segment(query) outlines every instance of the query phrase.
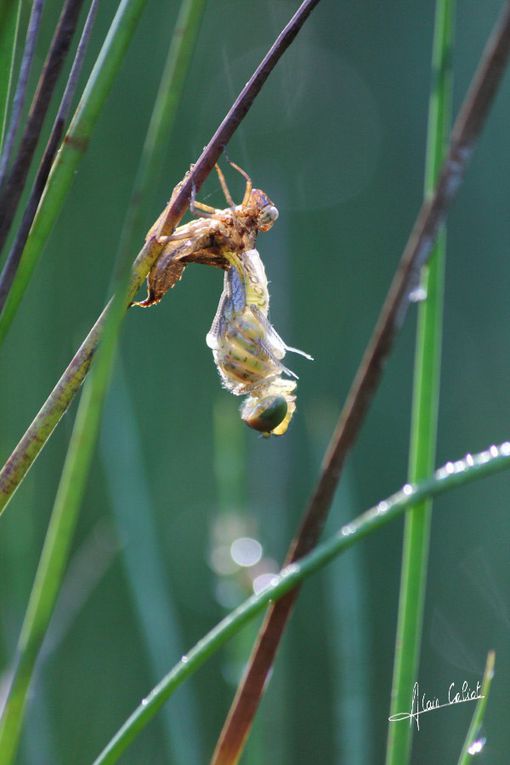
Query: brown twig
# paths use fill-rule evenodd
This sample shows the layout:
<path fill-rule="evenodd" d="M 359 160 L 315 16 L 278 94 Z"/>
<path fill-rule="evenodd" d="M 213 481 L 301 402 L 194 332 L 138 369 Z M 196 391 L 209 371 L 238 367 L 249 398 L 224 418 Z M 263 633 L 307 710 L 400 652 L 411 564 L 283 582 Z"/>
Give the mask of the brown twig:
<path fill-rule="evenodd" d="M 169 205 L 164 219 L 158 233 L 165 236 L 171 233 L 186 211 L 193 189 L 199 190 L 226 145 L 243 119 L 275 65 L 294 39 L 319 0 L 305 0 L 280 34 L 243 89 L 191 171 L 186 177 Z M 0 472 L 0 515 L 37 457 L 76 394 L 88 371 L 92 356 L 99 342 L 106 318 L 107 306 L 92 328 L 40 410 Z M 162 245 L 158 244 L 156 237 L 152 237 L 146 243 L 135 260 L 129 300 L 133 297 L 161 252 Z"/>
<path fill-rule="evenodd" d="M 66 0 L 60 16 L 31 106 L 26 126 L 20 144 L 17 156 L 2 188 L 0 196 L 0 250 L 3 248 L 18 206 L 47 111 L 61 70 L 66 58 L 77 23 L 83 0 Z"/>
<path fill-rule="evenodd" d="M 92 0 L 68 79 L 54 123 L 42 158 L 33 185 L 20 225 L 0 277 L 0 312 L 2 311 L 18 269 L 19 263 L 40 201 L 68 119 L 71 106 L 78 82 L 97 11 L 98 0 Z"/>
<path fill-rule="evenodd" d="M 381 378 L 384 364 L 405 318 L 410 302 L 410 294 L 418 282 L 420 270 L 430 254 L 435 238 L 461 182 L 470 156 L 487 116 L 510 54 L 510 3 L 507 3 L 483 54 L 481 61 L 452 132 L 449 151 L 433 196 L 422 205 L 381 312 L 373 334 L 363 357 L 324 459 L 321 474 L 298 533 L 289 550 L 286 560 L 287 564 L 307 554 L 318 541 L 338 483 L 344 461 L 357 436 Z M 262 626 L 246 672 L 232 705 L 212 759 L 212 765 L 233 765 L 237 763 L 248 735 L 282 636 L 299 591 L 297 587 L 271 607 Z"/>

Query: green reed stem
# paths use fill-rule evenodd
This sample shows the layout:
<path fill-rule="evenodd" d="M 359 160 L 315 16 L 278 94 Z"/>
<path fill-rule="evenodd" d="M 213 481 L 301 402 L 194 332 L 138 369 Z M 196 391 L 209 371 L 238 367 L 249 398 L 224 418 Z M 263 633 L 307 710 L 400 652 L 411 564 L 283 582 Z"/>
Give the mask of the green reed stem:
<path fill-rule="evenodd" d="M 431 474 L 435 459 L 439 395 L 443 310 L 444 268 L 446 244 L 445 230 L 441 229 L 429 262 L 422 270 L 420 287 L 426 297 L 419 305 L 415 362 L 409 471 L 409 480 L 414 483 Z M 391 703 L 391 715 L 405 708 L 416 679 L 419 661 L 429 546 L 431 502 L 427 500 L 413 506 L 407 514 L 405 523 L 403 557 Z M 452 73 L 451 69 L 455 0 L 437 0 L 432 63 L 432 87 L 429 106 L 428 139 L 426 164 L 425 195 L 430 196 L 437 182 L 446 151 L 450 124 L 452 85 Z M 413 728 L 407 725 L 389 725 L 386 761 L 387 765 L 404 765 L 409 761 Z"/>

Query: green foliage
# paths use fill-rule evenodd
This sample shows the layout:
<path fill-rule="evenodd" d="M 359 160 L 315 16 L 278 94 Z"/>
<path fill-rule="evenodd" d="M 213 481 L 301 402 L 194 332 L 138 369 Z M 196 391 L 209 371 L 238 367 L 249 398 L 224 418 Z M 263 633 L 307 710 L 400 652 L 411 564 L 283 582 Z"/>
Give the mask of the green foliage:
<path fill-rule="evenodd" d="M 260 762 L 269 751 L 282 763 L 338 762 L 345 758 L 341 721 L 355 725 L 379 763 L 387 725 L 400 553 L 400 525 L 384 523 L 437 488 L 426 482 L 422 494 L 403 495 L 325 543 L 271 590 L 252 598 L 209 633 L 227 609 L 243 602 L 255 574 L 276 571 L 316 479 L 317 458 L 326 443 L 420 201 L 433 18 L 431 5 L 397 12 L 364 2 L 352 7 L 322 3 L 274 73 L 228 148 L 228 157 L 242 165 L 280 207 L 280 221 L 257 242 L 271 281 L 272 321 L 287 341 L 314 354 L 314 365 L 295 363 L 300 375 L 296 416 L 287 437 L 266 441 L 242 430 L 234 399 L 222 388 L 204 340 L 221 291 L 220 274 L 194 265 L 158 308 L 128 315 L 121 345 L 123 377 L 113 376 L 97 460 L 94 446 L 123 311 L 119 298 L 96 371 L 86 383 L 71 436 L 71 415 L 65 418 L 0 522 L 0 668 L 9 673 L 63 462 L 64 470 L 21 639 L 5 760 L 15 748 L 29 682 L 31 690 L 18 762 L 91 762 L 111 738 L 113 742 L 97 762 L 108 762 L 136 737 L 122 762 L 205 762 L 213 748 L 240 671 L 237 652 L 218 652 L 166 707 L 163 715 L 137 735 L 173 690 L 274 597 L 377 528 L 359 549 L 355 569 L 366 598 L 354 629 L 338 634 L 342 602 L 330 603 L 334 582 L 319 575 L 307 582 L 245 757 Z M 7 457 L 111 292 L 112 256 L 120 247 L 123 275 L 176 183 L 188 169 L 291 11 L 290 4 L 209 3 L 199 32 L 202 4 L 182 3 L 194 19 L 197 42 L 167 53 L 178 7 L 155 3 L 141 17 L 142 3 L 122 1 L 109 34 L 111 7 L 102 7 L 91 48 L 88 83 L 30 236 L 20 277 L 0 322 L 3 373 L 0 377 L 0 450 Z M 506 439 L 509 363 L 507 336 L 508 233 L 505 221 L 510 173 L 502 172 L 510 104 L 501 96 L 450 223 L 442 395 L 438 432 L 438 461 Z M 445 695 L 450 681 L 479 680 L 488 648 L 496 648 L 501 678 L 510 671 L 506 635 L 508 481 L 502 475 L 441 498 L 432 542 L 419 679 L 430 695 Z M 407 459 L 413 331 L 405 329 L 348 468 L 358 510 L 402 483 Z M 414 742 L 417 761 L 457 759 L 473 707 L 465 704 L 426 715 Z M 463 94 L 495 16 L 496 4 L 475 4 L 459 18 L 453 62 L 459 94 Z M 492 751 L 507 751 L 504 689 L 495 682 L 485 723 Z M 464 471 L 448 465 L 438 486 L 445 488 L 506 466 L 509 457 L 494 450 Z M 262 544 L 262 559 L 253 570 L 231 564 L 229 542 L 237 537 L 255 537 Z M 367 685 L 364 706 L 351 697 L 337 657 L 349 660 L 349 682 L 360 676 Z M 435 421 L 429 416 L 427 437 L 415 427 L 415 437 L 430 459 Z M 198 197 L 212 205 L 224 204 L 213 177 Z M 48 40 L 57 10 L 49 3 L 40 44 Z M 162 71 L 182 78 L 171 91 L 165 78 L 156 97 Z M 339 497 L 332 525 L 344 524 L 345 505 Z M 129 208 L 129 191 L 136 177 L 137 198 Z M 150 138 L 143 141 L 156 98 Z M 121 233 L 126 207 L 131 211 L 126 233 Z M 47 422 L 49 436 L 63 411 Z M 433 381 L 428 371 L 420 372 L 422 384 Z M 45 642 L 43 636 L 60 590 Z M 147 692 L 162 677 L 154 696 Z"/>

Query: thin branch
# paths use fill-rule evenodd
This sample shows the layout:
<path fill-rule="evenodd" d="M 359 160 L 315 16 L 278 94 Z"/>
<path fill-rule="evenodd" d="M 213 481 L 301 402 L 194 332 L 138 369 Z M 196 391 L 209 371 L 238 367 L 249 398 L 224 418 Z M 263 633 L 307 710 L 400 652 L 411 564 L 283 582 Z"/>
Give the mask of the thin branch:
<path fill-rule="evenodd" d="M 19 124 L 25 100 L 28 80 L 37 40 L 45 0 L 34 0 L 27 29 L 24 49 L 15 93 L 13 101 L 11 116 L 0 160 L 0 189 L 3 185 L 6 173 Z"/>
<path fill-rule="evenodd" d="M 95 760 L 93 765 L 112 765 L 135 739 L 162 706 L 185 680 L 193 674 L 222 646 L 269 603 L 282 597 L 306 578 L 318 571 L 355 544 L 403 514 L 406 509 L 413 504 L 444 493 L 454 488 L 497 473 L 510 468 L 510 442 L 492 446 L 488 450 L 475 455 L 467 455 L 464 459 L 449 463 L 434 472 L 432 477 L 412 486 L 408 484 L 395 494 L 361 514 L 300 560 L 286 567 L 275 576 L 267 587 L 248 598 L 223 619 L 201 639 L 195 645 L 141 702 Z"/>
<path fill-rule="evenodd" d="M 18 268 L 25 244 L 41 198 L 68 119 L 73 99 L 75 94 L 95 19 L 99 0 L 92 0 L 68 79 L 54 123 L 43 155 L 21 223 L 3 269 L 0 275 L 0 312 L 3 308 Z"/>
<path fill-rule="evenodd" d="M 88 371 L 91 359 L 99 341 L 108 309 L 107 305 L 92 328 L 41 409 L 0 472 L 0 515 L 73 399 Z M 199 189 L 252 104 L 277 62 L 294 39 L 319 0 L 305 0 L 271 47 L 236 100 L 191 171 L 186 177 L 167 212 L 159 233 L 163 235 L 169 235 L 186 212 L 193 187 Z M 133 298 L 161 251 L 161 246 L 155 236 L 147 241 L 134 262 L 129 300 Z"/>
<path fill-rule="evenodd" d="M 291 545 L 286 560 L 287 564 L 306 554 L 315 546 L 322 530 L 339 480 L 344 461 L 357 436 L 381 378 L 384 365 L 407 313 L 411 293 L 418 283 L 420 270 L 430 254 L 435 238 L 461 182 L 469 159 L 486 118 L 506 66 L 510 50 L 510 2 L 506 2 L 504 10 L 487 45 L 469 91 L 453 129 L 449 150 L 434 195 L 422 205 L 370 341 L 364 355 L 324 459 L 322 472 L 297 536 Z M 272 606 L 261 629 L 245 675 L 236 695 L 212 759 L 213 765 L 232 765 L 237 761 L 257 710 L 278 646 L 298 593 L 297 588 Z"/>
<path fill-rule="evenodd" d="M 0 192 L 0 252 L 3 247 L 13 221 L 40 135 L 43 123 L 61 70 L 66 58 L 77 23 L 83 0 L 66 0 L 59 19 L 32 103 L 24 133 L 22 137 L 17 156 Z"/>

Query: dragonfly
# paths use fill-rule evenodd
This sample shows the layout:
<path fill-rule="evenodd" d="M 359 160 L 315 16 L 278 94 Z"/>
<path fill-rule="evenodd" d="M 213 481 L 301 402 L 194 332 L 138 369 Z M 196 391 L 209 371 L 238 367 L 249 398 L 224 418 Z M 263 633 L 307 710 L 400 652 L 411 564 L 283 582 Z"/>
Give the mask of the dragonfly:
<path fill-rule="evenodd" d="M 236 396 L 247 396 L 241 407 L 241 419 L 249 426 L 266 436 L 281 436 L 286 432 L 296 408 L 297 375 L 282 363 L 288 350 L 311 359 L 309 355 L 286 344 L 269 321 L 269 300 L 268 283 L 263 262 L 254 246 L 258 233 L 268 231 L 278 218 L 278 209 L 264 192 L 254 188 L 249 174 L 233 163 L 229 163 L 245 178 L 246 186 L 242 202 L 238 206 L 234 202 L 221 169 L 216 165 L 219 181 L 229 208 L 217 209 L 191 199 L 190 211 L 200 218 L 177 228 L 172 235 L 158 240 L 164 246 L 162 254 L 147 277 L 147 298 L 133 304 L 145 308 L 157 304 L 182 276 L 185 266 L 193 262 L 219 267 L 225 271 L 223 289 L 214 320 L 205 341 L 211 350 L 224 387 Z M 161 221 L 161 216 L 148 232 L 147 238 L 155 234 Z"/>

